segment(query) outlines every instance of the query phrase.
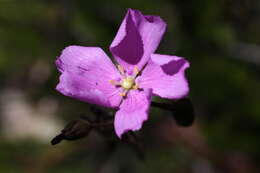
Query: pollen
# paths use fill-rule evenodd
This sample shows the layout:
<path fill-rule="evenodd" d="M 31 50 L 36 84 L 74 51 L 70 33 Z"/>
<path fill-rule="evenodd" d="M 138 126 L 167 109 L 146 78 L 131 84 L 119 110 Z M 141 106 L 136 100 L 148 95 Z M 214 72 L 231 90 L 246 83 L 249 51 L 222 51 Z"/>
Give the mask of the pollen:
<path fill-rule="evenodd" d="M 137 76 L 139 74 L 139 70 L 137 66 L 135 66 L 133 71 L 135 76 Z"/>
<path fill-rule="evenodd" d="M 126 92 L 123 92 L 119 93 L 120 96 L 125 97 L 126 96 Z"/>
<path fill-rule="evenodd" d="M 127 78 L 122 79 L 121 84 L 122 88 L 126 89 L 127 90 L 131 89 L 135 84 L 134 78 L 130 77 L 125 77 Z"/>
<path fill-rule="evenodd" d="M 117 65 L 117 67 L 120 73 L 123 75 L 125 74 L 125 70 L 124 69 L 121 65 Z"/>
<path fill-rule="evenodd" d="M 115 86 L 115 85 L 119 84 L 114 80 L 109 80 L 109 83 Z"/>
<path fill-rule="evenodd" d="M 139 86 L 136 84 L 133 85 L 135 86 L 131 87 L 135 90 L 139 89 Z"/>

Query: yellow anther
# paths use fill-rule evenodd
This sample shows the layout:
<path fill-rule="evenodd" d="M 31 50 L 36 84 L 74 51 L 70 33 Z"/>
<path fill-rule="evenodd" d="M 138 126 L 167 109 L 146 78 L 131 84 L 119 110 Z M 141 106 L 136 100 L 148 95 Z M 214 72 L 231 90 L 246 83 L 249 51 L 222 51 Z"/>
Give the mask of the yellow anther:
<path fill-rule="evenodd" d="M 117 67 L 120 73 L 122 74 L 126 73 L 125 72 L 124 68 L 120 65 L 117 65 Z"/>
<path fill-rule="evenodd" d="M 118 83 L 114 80 L 109 80 L 109 83 L 113 85 L 117 85 Z"/>
<path fill-rule="evenodd" d="M 132 88 L 136 90 L 139 88 L 137 84 L 134 84 L 134 86 Z"/>
<path fill-rule="evenodd" d="M 121 96 L 124 97 L 126 96 L 126 93 L 124 92 L 122 92 L 118 94 Z"/>
<path fill-rule="evenodd" d="M 139 72 L 139 70 L 137 66 L 134 66 L 134 70 L 133 70 L 135 77 Z"/>

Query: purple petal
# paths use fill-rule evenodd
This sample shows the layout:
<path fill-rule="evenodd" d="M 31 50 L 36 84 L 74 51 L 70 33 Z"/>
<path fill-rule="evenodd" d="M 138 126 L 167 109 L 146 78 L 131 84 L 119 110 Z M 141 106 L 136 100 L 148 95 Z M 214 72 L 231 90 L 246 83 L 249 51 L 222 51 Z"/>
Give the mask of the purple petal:
<path fill-rule="evenodd" d="M 103 51 L 101 48 L 94 47 L 69 46 L 63 50 L 61 56 L 56 60 L 56 64 L 58 69 L 62 73 L 60 77 L 60 81 L 56 88 L 60 92 L 65 95 L 90 103 L 92 103 L 108 107 L 117 107 L 121 100 L 121 96 L 119 96 L 119 89 L 109 83 L 109 80 L 120 78 L 120 74 L 119 73 L 111 61 Z"/>
<path fill-rule="evenodd" d="M 137 66 L 140 70 L 146 64 L 151 54 L 155 51 L 158 46 L 163 34 L 164 34 L 166 28 L 166 24 L 160 17 L 156 16 L 147 16 L 143 15 L 140 11 L 136 10 L 129 9 L 121 25 L 117 34 L 110 47 L 110 50 L 120 65 L 122 65 L 128 72 L 132 71 L 134 66 Z"/>
<path fill-rule="evenodd" d="M 116 112 L 114 124 L 116 133 L 119 138 L 121 138 L 121 135 L 126 132 L 130 130 L 134 131 L 138 130 L 142 127 L 142 123 L 146 120 L 148 119 L 148 113 L 150 105 L 152 91 L 153 90 L 150 89 L 142 91 L 135 90 L 131 90 L 128 94 L 126 100 L 125 98 L 120 106 L 120 110 Z"/>
<path fill-rule="evenodd" d="M 185 70 L 189 67 L 189 63 L 185 59 L 175 56 L 153 54 L 150 60 L 144 70 L 141 76 L 137 78 L 137 82 L 140 88 L 152 88 L 153 90 L 153 94 L 157 95 L 164 98 L 174 99 L 178 99 L 183 97 L 187 95 L 189 91 L 188 83 L 185 77 Z"/>

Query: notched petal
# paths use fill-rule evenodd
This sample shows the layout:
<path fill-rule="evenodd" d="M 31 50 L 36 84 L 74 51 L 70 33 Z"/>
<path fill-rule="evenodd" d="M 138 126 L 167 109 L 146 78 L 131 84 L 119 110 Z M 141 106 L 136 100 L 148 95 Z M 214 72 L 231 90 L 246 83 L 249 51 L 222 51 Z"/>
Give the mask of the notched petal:
<path fill-rule="evenodd" d="M 112 48 L 111 49 L 112 53 L 118 57 L 123 61 L 131 65 L 137 65 L 143 55 L 144 51 L 143 48 L 143 44 L 142 39 L 138 30 L 137 27 L 136 27 L 131 14 L 128 14 L 126 18 L 126 30 L 125 28 L 126 34 L 125 36 L 118 45 Z"/>
<path fill-rule="evenodd" d="M 175 56 L 152 54 L 151 59 L 148 63 L 143 72 L 141 76 L 137 78 L 138 84 L 141 88 L 152 88 L 153 90 L 153 94 L 157 95 L 164 98 L 174 99 L 178 99 L 184 97 L 188 94 L 189 90 L 188 83 L 185 76 L 185 71 L 189 66 L 189 65 L 188 61 L 182 58 Z"/>
<path fill-rule="evenodd" d="M 140 70 L 146 64 L 151 55 L 157 48 L 166 28 L 166 24 L 160 17 L 156 16 L 150 16 L 143 15 L 140 11 L 136 10 L 129 9 L 121 25 L 117 34 L 110 47 L 111 52 L 118 62 L 120 64 L 130 73 L 136 65 Z"/>
<path fill-rule="evenodd" d="M 153 90 L 149 89 L 148 90 L 140 91 L 136 90 L 132 90 L 128 93 L 127 98 L 123 100 L 122 105 L 121 103 L 120 108 L 116 113 L 114 123 L 116 133 L 119 138 L 121 138 L 121 135 L 126 132 L 130 130 L 134 131 L 139 130 L 142 126 L 143 122 L 147 120 L 148 118 L 148 113 L 150 105 L 152 91 Z"/>
<path fill-rule="evenodd" d="M 100 48 L 94 47 L 70 46 L 63 50 L 61 56 L 56 60 L 56 64 L 58 69 L 62 73 L 60 77 L 60 81 L 56 88 L 59 91 L 63 94 L 86 102 L 100 105 L 108 107 L 117 107 L 121 101 L 121 97 L 119 95 L 119 89 L 109 83 L 109 80 L 113 79 L 120 78 L 120 75 L 116 68 L 111 61 L 104 52 Z"/>

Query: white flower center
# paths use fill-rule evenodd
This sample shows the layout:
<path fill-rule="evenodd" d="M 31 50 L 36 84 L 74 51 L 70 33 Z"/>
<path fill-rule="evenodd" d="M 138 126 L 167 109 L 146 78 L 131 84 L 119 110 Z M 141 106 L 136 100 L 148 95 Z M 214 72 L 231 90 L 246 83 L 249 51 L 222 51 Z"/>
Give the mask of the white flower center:
<path fill-rule="evenodd" d="M 137 83 L 135 82 L 135 78 L 136 78 L 139 72 L 138 68 L 136 67 L 134 67 L 133 71 L 133 75 L 131 76 L 127 76 L 126 72 L 125 71 L 122 66 L 118 65 L 118 69 L 123 78 L 122 78 L 120 82 L 116 82 L 118 81 L 111 79 L 113 80 L 109 80 L 109 83 L 117 87 L 120 87 L 124 90 L 118 94 L 123 97 L 125 97 L 127 95 L 128 91 L 132 89 L 136 90 L 140 88 L 139 87 Z"/>
<path fill-rule="evenodd" d="M 120 83 L 123 88 L 127 90 L 128 90 L 134 87 L 135 85 L 135 81 L 133 77 L 127 77 L 123 79 L 122 79 L 121 83 Z"/>

